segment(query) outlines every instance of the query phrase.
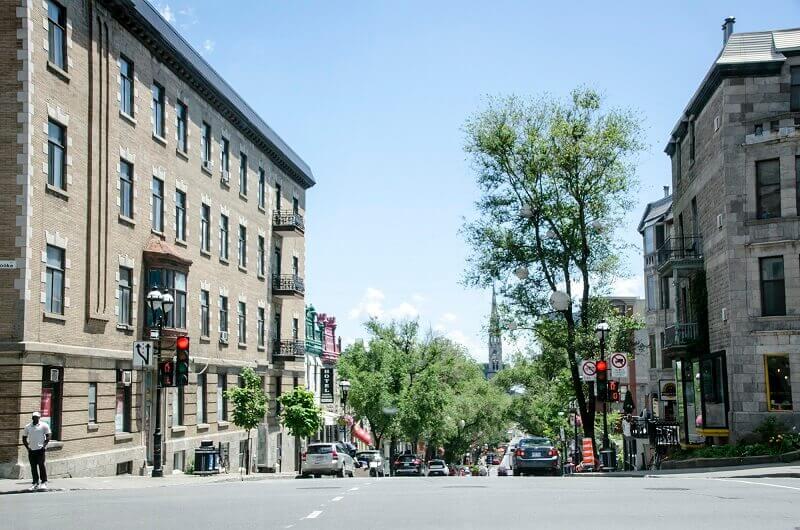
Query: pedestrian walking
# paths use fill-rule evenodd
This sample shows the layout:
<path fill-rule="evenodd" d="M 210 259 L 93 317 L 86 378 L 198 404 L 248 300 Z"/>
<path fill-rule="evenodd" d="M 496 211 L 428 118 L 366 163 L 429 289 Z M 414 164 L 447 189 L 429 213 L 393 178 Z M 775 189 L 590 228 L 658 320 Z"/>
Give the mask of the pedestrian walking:
<path fill-rule="evenodd" d="M 33 484 L 30 489 L 33 491 L 38 490 L 48 490 L 47 475 L 45 465 L 45 456 L 46 448 L 50 440 L 51 434 L 50 428 L 47 424 L 40 421 L 41 412 L 32 412 L 32 422 L 24 427 L 22 441 L 27 450 L 30 464 Z"/>

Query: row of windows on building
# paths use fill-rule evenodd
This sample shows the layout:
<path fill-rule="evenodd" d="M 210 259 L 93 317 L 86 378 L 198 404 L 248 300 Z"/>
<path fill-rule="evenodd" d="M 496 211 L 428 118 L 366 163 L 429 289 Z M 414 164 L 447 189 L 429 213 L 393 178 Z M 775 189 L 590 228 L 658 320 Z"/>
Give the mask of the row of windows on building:
<path fill-rule="evenodd" d="M 48 0 L 48 9 L 49 61 L 62 70 L 67 71 L 66 36 L 66 8 L 57 2 Z M 66 127 L 54 120 L 50 120 L 48 129 L 49 137 L 49 184 L 66 192 Z M 133 120 L 135 112 L 134 62 L 122 54 L 119 61 L 120 71 L 120 112 Z M 166 101 L 165 88 L 154 80 L 151 89 L 151 96 L 153 135 L 162 142 L 166 143 Z M 189 107 L 184 101 L 177 100 L 175 109 L 176 121 L 177 151 L 188 157 L 188 139 Z M 201 127 L 201 167 L 210 171 L 212 154 L 212 126 L 203 120 Z M 220 136 L 220 161 L 223 181 L 227 186 L 230 172 L 230 139 Z M 248 155 L 241 150 L 239 160 L 239 194 L 246 199 L 248 192 Z M 262 167 L 258 167 L 258 205 L 262 210 L 266 210 L 266 170 Z M 281 199 L 281 187 L 276 182 L 276 209 L 280 209 Z M 296 215 L 299 209 L 299 201 L 293 198 L 293 210 Z"/>
<path fill-rule="evenodd" d="M 44 366 L 41 393 L 41 403 L 42 419 L 50 426 L 53 440 L 61 440 L 62 428 L 63 367 Z M 116 370 L 116 381 L 114 401 L 115 433 L 132 433 L 132 394 L 130 381 L 126 382 L 124 376 L 125 370 Z M 208 393 L 207 374 L 197 374 L 196 393 L 196 403 L 197 407 L 196 424 L 208 424 Z M 89 424 L 100 424 L 98 411 L 107 405 L 98 391 L 98 382 L 89 382 L 87 386 L 87 420 Z M 225 394 L 227 390 L 227 374 L 219 372 L 216 387 L 216 414 L 217 422 L 228 422 L 228 399 Z M 185 393 L 184 387 L 172 388 L 172 426 L 184 425 Z"/>
<path fill-rule="evenodd" d="M 761 300 L 761 316 L 783 316 L 787 314 L 786 305 L 786 294 L 783 256 L 769 256 L 759 258 L 759 284 Z M 658 298 L 656 294 L 656 277 L 652 275 L 647 275 L 646 294 L 648 310 L 665 309 L 670 309 L 670 293 L 669 284 L 672 278 L 666 277 L 661 277 Z"/>

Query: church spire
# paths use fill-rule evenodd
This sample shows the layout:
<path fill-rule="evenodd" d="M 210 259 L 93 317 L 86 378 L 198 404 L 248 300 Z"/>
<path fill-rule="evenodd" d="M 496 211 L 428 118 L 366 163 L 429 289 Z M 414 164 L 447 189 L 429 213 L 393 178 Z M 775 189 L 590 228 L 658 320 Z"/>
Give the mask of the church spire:
<path fill-rule="evenodd" d="M 489 352 L 488 359 L 489 361 L 486 372 L 487 378 L 491 378 L 495 374 L 503 368 L 502 349 L 501 332 L 500 321 L 497 308 L 496 295 L 496 291 L 494 285 L 492 287 L 492 297 L 491 310 L 489 324 Z"/>

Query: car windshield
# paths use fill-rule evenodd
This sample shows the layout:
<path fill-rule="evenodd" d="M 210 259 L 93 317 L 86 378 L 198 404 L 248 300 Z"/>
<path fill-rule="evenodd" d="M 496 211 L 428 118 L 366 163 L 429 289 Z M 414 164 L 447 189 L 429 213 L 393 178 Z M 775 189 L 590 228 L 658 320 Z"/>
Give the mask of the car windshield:
<path fill-rule="evenodd" d="M 445 464 L 445 462 L 441 460 L 431 460 L 429 463 L 430 466 L 444 466 Z"/>
<path fill-rule="evenodd" d="M 417 459 L 417 457 L 413 455 L 403 455 L 399 457 L 398 460 L 403 461 L 411 461 Z"/>
<path fill-rule="evenodd" d="M 519 447 L 524 448 L 539 446 L 548 446 L 552 445 L 548 439 L 544 438 L 531 438 L 527 439 L 520 440 Z"/>
<path fill-rule="evenodd" d="M 329 454 L 333 452 L 333 446 L 325 444 L 320 445 L 312 445 L 308 446 L 308 454 Z"/>

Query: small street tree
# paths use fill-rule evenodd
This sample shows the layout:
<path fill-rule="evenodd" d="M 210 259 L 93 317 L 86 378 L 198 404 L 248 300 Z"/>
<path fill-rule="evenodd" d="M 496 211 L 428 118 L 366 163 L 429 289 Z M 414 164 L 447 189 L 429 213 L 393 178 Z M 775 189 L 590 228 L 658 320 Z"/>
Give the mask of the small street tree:
<path fill-rule="evenodd" d="M 301 387 L 296 387 L 291 392 L 281 395 L 278 399 L 281 406 L 281 422 L 289 431 L 291 435 L 301 439 L 307 439 L 315 436 L 323 426 L 323 414 L 321 408 L 316 404 L 314 393 Z"/>
<path fill-rule="evenodd" d="M 251 430 L 255 429 L 263 420 L 267 411 L 266 396 L 261 386 L 261 379 L 252 368 L 247 367 L 241 372 L 242 385 L 226 391 L 225 396 L 234 403 L 233 422 L 237 427 L 247 430 L 247 442 L 245 459 L 246 465 L 246 473 L 250 474 L 250 460 Z"/>

